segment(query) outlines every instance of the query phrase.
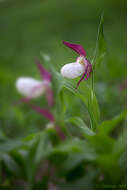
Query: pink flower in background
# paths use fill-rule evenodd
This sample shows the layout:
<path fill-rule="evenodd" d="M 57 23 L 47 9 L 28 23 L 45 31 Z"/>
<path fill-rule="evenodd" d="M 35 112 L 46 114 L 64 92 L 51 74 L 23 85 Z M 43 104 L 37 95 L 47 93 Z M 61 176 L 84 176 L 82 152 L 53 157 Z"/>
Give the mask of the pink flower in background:
<path fill-rule="evenodd" d="M 77 44 L 73 44 L 68 42 L 63 41 L 64 45 L 65 45 L 70 48 L 74 50 L 75 52 L 79 54 L 79 56 L 76 61 L 76 62 L 66 64 L 61 68 L 61 72 L 62 76 L 70 79 L 73 79 L 78 77 L 81 76 L 81 78 L 78 82 L 77 85 L 77 89 L 80 83 L 83 79 L 86 80 L 89 78 L 92 71 L 92 65 L 86 58 L 86 53 L 84 49 L 81 45 Z"/>
<path fill-rule="evenodd" d="M 49 72 L 41 65 L 39 61 L 37 62 L 36 63 L 38 68 L 40 72 L 42 79 L 43 80 L 37 80 L 33 78 L 29 77 L 21 77 L 16 80 L 16 87 L 19 93 L 23 95 L 25 97 L 21 99 L 20 102 L 24 102 L 28 103 L 29 107 L 33 110 L 40 114 L 50 121 L 50 123 L 49 124 L 55 128 L 58 134 L 62 141 L 63 139 L 64 141 L 65 137 L 64 134 L 61 129 L 60 127 L 55 124 L 55 119 L 53 115 L 49 110 L 49 108 L 42 108 L 38 106 L 34 105 L 28 102 L 32 99 L 38 98 L 44 94 L 45 94 L 48 101 L 48 105 L 51 106 L 54 104 L 54 99 L 53 92 L 51 86 L 51 81 L 52 77 L 50 72 Z"/>
<path fill-rule="evenodd" d="M 31 100 L 39 97 L 43 95 L 45 95 L 47 99 L 49 107 L 50 106 L 52 106 L 54 102 L 53 93 L 51 87 L 51 73 L 46 70 L 40 63 L 41 62 L 36 62 L 38 68 L 40 72 L 42 79 L 43 80 L 37 80 L 33 78 L 29 77 L 21 77 L 17 79 L 16 83 L 16 87 L 19 93 L 23 95 L 25 98 L 21 101 L 27 102 Z"/>

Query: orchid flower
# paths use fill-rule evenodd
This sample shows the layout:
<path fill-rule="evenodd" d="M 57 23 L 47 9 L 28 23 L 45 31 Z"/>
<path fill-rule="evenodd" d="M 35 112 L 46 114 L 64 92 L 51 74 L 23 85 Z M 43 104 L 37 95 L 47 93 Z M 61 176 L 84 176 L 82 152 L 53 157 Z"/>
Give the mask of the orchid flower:
<path fill-rule="evenodd" d="M 64 45 L 65 45 L 70 48 L 74 50 L 75 52 L 79 54 L 79 56 L 76 61 L 76 62 L 66 64 L 61 68 L 61 72 L 62 76 L 70 79 L 73 79 L 78 77 L 81 76 L 81 78 L 78 82 L 76 87 L 77 89 L 80 83 L 83 79 L 86 80 L 89 78 L 92 71 L 92 65 L 89 60 L 86 59 L 86 53 L 84 49 L 81 45 L 77 44 L 73 44 L 68 42 L 63 41 Z"/>
<path fill-rule="evenodd" d="M 17 79 L 16 83 L 16 87 L 19 93 L 20 93 L 26 98 L 21 99 L 20 102 L 26 102 L 28 103 L 31 99 L 40 97 L 42 95 L 45 93 L 48 101 L 49 106 L 52 106 L 54 102 L 53 93 L 52 89 L 51 88 L 51 73 L 46 70 L 40 63 L 41 62 L 36 62 L 38 68 L 40 72 L 42 78 L 43 78 L 42 82 L 41 80 L 37 80 L 33 78 L 29 77 L 21 77 Z M 55 119 L 52 113 L 46 108 L 42 108 L 38 106 L 36 106 L 32 104 L 28 104 L 32 110 L 37 111 L 35 112 L 39 113 L 51 122 L 48 124 L 56 129 L 56 131 L 61 139 L 62 140 L 66 139 L 65 138 L 64 134 L 59 126 L 55 125 Z"/>
<path fill-rule="evenodd" d="M 23 95 L 25 98 L 21 100 L 25 102 L 27 102 L 31 100 L 39 97 L 44 94 L 45 94 L 48 101 L 49 106 L 52 106 L 54 102 L 52 89 L 51 88 L 51 74 L 39 63 L 41 62 L 36 62 L 37 65 L 40 72 L 41 76 L 43 80 L 37 80 L 33 78 L 29 77 L 21 77 L 17 79 L 16 83 L 16 87 L 19 93 Z"/>

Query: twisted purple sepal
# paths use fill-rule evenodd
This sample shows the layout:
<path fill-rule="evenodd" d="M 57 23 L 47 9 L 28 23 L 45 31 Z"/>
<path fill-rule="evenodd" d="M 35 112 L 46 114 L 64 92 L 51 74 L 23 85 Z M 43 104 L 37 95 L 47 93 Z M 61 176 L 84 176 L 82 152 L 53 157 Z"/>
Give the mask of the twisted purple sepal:
<path fill-rule="evenodd" d="M 40 72 L 41 75 L 44 81 L 45 80 L 51 82 L 51 77 L 52 79 L 51 73 L 46 70 L 42 65 L 42 63 L 41 65 L 39 61 L 36 62 L 36 63 Z"/>
<path fill-rule="evenodd" d="M 86 57 L 86 52 L 82 46 L 78 44 L 68 43 L 70 42 L 63 41 L 63 44 L 72 49 L 80 55 Z"/>
<path fill-rule="evenodd" d="M 91 65 L 90 61 L 87 60 L 87 63 L 88 65 L 86 78 L 83 80 L 87 80 L 91 75 L 92 71 L 92 63 Z"/>
<path fill-rule="evenodd" d="M 54 102 L 54 97 L 53 92 L 51 88 L 52 87 L 48 87 L 45 93 L 46 98 L 48 102 L 48 105 L 49 107 L 53 106 Z"/>
<path fill-rule="evenodd" d="M 61 140 L 65 140 L 66 137 L 65 136 L 62 130 L 59 126 L 56 126 L 56 130 Z"/>
<path fill-rule="evenodd" d="M 54 115 L 53 117 L 52 113 L 49 112 L 48 109 L 42 108 L 39 107 L 31 104 L 29 106 L 35 111 L 39 113 L 45 117 L 47 119 L 52 122 L 54 122 Z"/>
<path fill-rule="evenodd" d="M 86 80 L 90 77 L 92 70 L 92 63 L 91 65 L 90 61 L 87 60 L 87 64 L 85 70 L 85 71 L 82 76 L 80 80 L 78 82 L 76 88 L 77 89 L 83 79 Z"/>

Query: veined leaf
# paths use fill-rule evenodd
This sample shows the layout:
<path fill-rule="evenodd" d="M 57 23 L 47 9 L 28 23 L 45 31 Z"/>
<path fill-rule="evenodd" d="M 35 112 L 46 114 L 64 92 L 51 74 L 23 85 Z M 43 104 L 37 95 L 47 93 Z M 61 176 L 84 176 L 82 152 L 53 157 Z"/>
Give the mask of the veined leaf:
<path fill-rule="evenodd" d="M 83 140 L 78 139 L 80 138 L 75 138 L 68 140 L 64 141 L 59 145 L 54 148 L 53 152 L 56 153 L 67 153 L 65 154 L 72 153 L 79 153 L 84 151 L 85 146 L 86 142 Z"/>
<path fill-rule="evenodd" d="M 34 161 L 35 159 L 35 163 L 39 163 L 41 159 L 45 157 L 51 152 L 52 146 L 49 140 L 49 134 L 48 136 L 47 132 L 43 132 L 42 134 L 41 132 L 38 138 L 38 141 L 36 149 L 35 157 Z"/>
<path fill-rule="evenodd" d="M 89 146 L 88 147 L 86 143 L 86 146 L 84 148 L 84 152 L 80 153 L 70 153 L 67 158 L 63 163 L 62 166 L 62 170 L 65 171 L 71 170 L 77 166 L 82 162 L 86 161 L 87 162 L 94 162 L 96 159 L 98 155 L 96 154 L 95 149 Z"/>
<path fill-rule="evenodd" d="M 2 159 L 7 169 L 12 173 L 17 176 L 21 175 L 21 169 L 19 165 L 17 163 L 13 158 L 14 157 L 12 157 L 8 154 L 3 154 L 2 157 Z"/>
<path fill-rule="evenodd" d="M 104 14 L 101 15 L 100 23 L 98 29 L 97 39 L 96 42 L 96 46 L 94 54 L 93 60 L 91 61 L 93 65 L 93 69 L 95 69 L 95 65 L 97 65 L 101 64 L 103 60 L 106 53 L 106 42 L 104 36 L 103 28 L 104 20 Z"/>
<path fill-rule="evenodd" d="M 13 150 L 14 149 L 16 149 L 23 146 L 24 145 L 26 144 L 21 141 L 17 140 L 9 140 L 5 142 L 0 144 L 0 152 L 3 153 L 7 153 Z"/>
<path fill-rule="evenodd" d="M 95 95 L 93 91 L 92 92 L 92 88 L 88 86 L 84 81 L 84 83 L 82 82 L 79 87 L 78 90 L 75 89 L 76 83 L 71 81 L 69 81 L 65 79 L 63 79 L 63 87 L 67 89 L 81 99 L 85 105 L 87 109 L 90 116 L 91 122 L 91 126 L 92 124 L 91 128 L 94 130 L 97 130 L 98 125 L 100 121 L 100 113 L 98 103 Z"/>
<path fill-rule="evenodd" d="M 101 154 L 105 154 L 105 153 L 107 154 L 112 153 L 114 147 L 115 141 L 114 139 L 106 135 L 102 135 L 98 133 L 96 135 L 92 136 L 87 136 L 87 138 L 92 147 L 93 147 L 95 148 L 97 153 Z"/>
<path fill-rule="evenodd" d="M 67 122 L 69 122 L 76 125 L 76 127 L 77 125 L 79 129 L 80 129 L 84 136 L 91 135 L 89 136 L 96 134 L 89 128 L 88 127 L 80 117 L 72 117 L 68 119 L 67 118 Z"/>
<path fill-rule="evenodd" d="M 78 138 L 74 138 L 64 141 L 59 145 L 54 148 L 52 153 L 57 154 L 61 154 L 68 155 L 68 159 L 64 161 L 63 166 L 64 164 L 66 165 L 64 169 L 65 171 L 68 167 L 69 170 L 69 166 L 70 164 L 70 168 L 74 166 L 77 162 L 77 164 L 81 161 L 85 160 L 88 161 L 92 161 L 96 159 L 97 155 L 95 149 L 87 142 L 83 140 L 81 140 Z M 71 158 L 72 158 L 74 157 L 75 161 L 74 159 L 75 164 L 73 166 L 73 163 L 69 164 Z"/>
<path fill-rule="evenodd" d="M 126 116 L 127 118 L 127 110 L 126 110 L 119 115 L 111 120 L 104 121 L 99 127 L 99 129 L 98 127 L 99 133 L 104 134 L 108 134 L 117 126 L 118 126 L 119 123 L 125 119 Z"/>

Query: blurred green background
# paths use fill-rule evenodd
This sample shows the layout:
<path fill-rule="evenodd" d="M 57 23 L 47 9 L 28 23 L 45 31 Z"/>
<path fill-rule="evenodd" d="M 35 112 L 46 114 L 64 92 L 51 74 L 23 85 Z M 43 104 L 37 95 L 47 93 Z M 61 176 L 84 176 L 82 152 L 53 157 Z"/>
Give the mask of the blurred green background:
<path fill-rule="evenodd" d="M 74 43 L 78 43 L 82 44 L 87 52 L 87 56 L 90 60 L 92 58 L 95 46 L 98 25 L 102 11 L 105 13 L 104 31 L 107 44 L 107 54 L 104 63 L 97 68 L 95 77 L 96 79 L 96 92 L 101 108 L 101 120 L 111 118 L 116 114 L 121 112 L 125 106 L 126 100 L 126 93 L 119 93 L 119 86 L 127 77 L 127 36 L 126 38 L 127 30 L 127 1 L 121 0 L 66 0 L 62 1 L 58 0 L 0 0 L 0 127 L 1 135 L 5 134 L 10 137 L 16 137 L 23 136 L 43 128 L 44 121 L 42 117 L 29 110 L 26 105 L 16 105 L 15 103 L 20 97 L 16 91 L 15 86 L 15 80 L 20 76 L 40 77 L 37 69 L 34 63 L 36 59 L 41 59 L 40 52 L 44 52 L 50 56 L 54 66 L 59 71 L 62 65 L 75 60 L 76 54 L 62 45 L 62 40 L 66 40 Z M 41 105 L 43 104 L 42 100 L 39 100 Z"/>

